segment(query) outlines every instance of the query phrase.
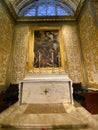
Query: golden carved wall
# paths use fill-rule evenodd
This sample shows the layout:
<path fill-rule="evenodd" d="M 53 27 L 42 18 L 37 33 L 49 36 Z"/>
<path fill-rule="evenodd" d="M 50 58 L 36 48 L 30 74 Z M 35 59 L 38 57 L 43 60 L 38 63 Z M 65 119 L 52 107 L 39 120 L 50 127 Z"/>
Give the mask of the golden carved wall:
<path fill-rule="evenodd" d="M 86 71 L 86 75 L 88 80 L 88 85 L 94 85 L 98 86 L 98 30 L 97 25 L 93 16 L 91 10 L 89 6 L 87 6 L 82 14 L 82 15 L 79 21 L 78 25 L 80 34 L 81 44 L 84 60 L 85 67 Z"/>
<path fill-rule="evenodd" d="M 11 19 L 10 19 L 8 14 L 6 13 L 1 4 L 0 5 L 0 86 L 5 86 L 6 84 L 6 80 L 8 68 L 10 61 L 10 56 L 12 41 L 13 38 L 14 24 Z"/>
<path fill-rule="evenodd" d="M 84 83 L 82 70 L 82 66 L 79 47 L 79 41 L 77 33 L 77 28 L 76 24 L 70 25 L 71 24 L 63 26 L 62 31 L 63 34 L 62 39 L 63 37 L 62 41 L 64 38 L 65 49 L 63 49 L 67 52 L 65 52 L 65 56 L 66 58 L 66 53 L 67 53 L 66 63 L 64 64 L 68 63 L 68 72 L 71 79 L 75 82 L 80 82 Z M 12 83 L 17 83 L 24 78 L 26 69 L 26 54 L 28 42 L 29 42 L 30 45 L 30 40 L 28 40 L 29 36 L 28 33 L 29 35 L 29 30 L 28 26 L 18 26 L 16 29 L 15 43 L 15 47 L 13 59 L 13 64 L 12 79 Z"/>
<path fill-rule="evenodd" d="M 96 20 L 96 22 L 98 22 L 98 1 L 93 1 L 91 2 L 92 6 L 91 4 L 94 14 L 95 12 L 94 16 Z M 98 24 L 98 23 L 97 23 L 97 24 Z"/>
<path fill-rule="evenodd" d="M 69 77 L 71 78 L 73 82 L 82 82 L 84 85 L 84 81 L 82 69 L 82 65 L 80 53 L 79 40 L 78 35 L 77 28 L 76 24 L 69 24 L 64 26 L 63 25 L 62 31 L 63 29 L 63 33 L 65 48 L 67 57 L 66 61 L 67 59 L 66 63 L 67 61 L 68 71 Z"/>
<path fill-rule="evenodd" d="M 26 56 L 27 52 L 28 40 L 28 36 L 29 30 L 28 26 L 17 26 L 16 28 L 16 32 L 14 44 L 15 44 L 14 47 L 13 63 L 12 74 L 11 78 L 12 76 L 11 82 L 14 83 L 19 83 L 19 81 L 23 79 L 25 75 L 26 65 Z"/>

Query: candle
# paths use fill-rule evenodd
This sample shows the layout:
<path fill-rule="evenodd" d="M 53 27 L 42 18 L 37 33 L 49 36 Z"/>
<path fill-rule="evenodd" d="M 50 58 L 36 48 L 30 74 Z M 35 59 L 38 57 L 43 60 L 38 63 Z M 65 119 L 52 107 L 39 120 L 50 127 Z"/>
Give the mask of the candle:
<path fill-rule="evenodd" d="M 39 53 L 39 69 L 40 67 L 40 62 L 41 58 L 40 51 Z"/>

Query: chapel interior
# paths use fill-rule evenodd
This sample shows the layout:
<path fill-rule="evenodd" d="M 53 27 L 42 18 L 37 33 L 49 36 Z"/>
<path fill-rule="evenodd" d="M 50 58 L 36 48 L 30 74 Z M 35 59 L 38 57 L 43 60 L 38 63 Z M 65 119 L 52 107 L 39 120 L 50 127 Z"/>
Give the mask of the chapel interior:
<path fill-rule="evenodd" d="M 97 130 L 98 126 L 98 58 L 98 0 L 0 0 L 0 118 L 0 130 L 11 128 L 18 128 L 21 130 L 23 130 L 19 128 L 28 128 L 43 130 L 53 129 L 57 129 L 84 130 Z M 35 121 L 32 124 L 31 120 Z M 33 102 L 35 104 L 32 106 Z M 79 120 L 79 116 L 81 119 Z"/>

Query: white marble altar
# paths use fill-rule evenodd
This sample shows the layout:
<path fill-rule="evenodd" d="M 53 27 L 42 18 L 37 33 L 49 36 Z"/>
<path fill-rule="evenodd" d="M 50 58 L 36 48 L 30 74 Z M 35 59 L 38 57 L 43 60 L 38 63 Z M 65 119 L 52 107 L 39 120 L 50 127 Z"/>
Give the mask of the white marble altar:
<path fill-rule="evenodd" d="M 29 74 L 29 76 L 28 74 L 22 82 L 21 80 L 20 87 L 20 98 L 19 96 L 20 100 L 20 104 L 33 104 L 46 103 L 44 104 L 51 103 L 73 103 L 72 92 L 72 82 L 68 77 L 67 75 L 63 74 Z"/>

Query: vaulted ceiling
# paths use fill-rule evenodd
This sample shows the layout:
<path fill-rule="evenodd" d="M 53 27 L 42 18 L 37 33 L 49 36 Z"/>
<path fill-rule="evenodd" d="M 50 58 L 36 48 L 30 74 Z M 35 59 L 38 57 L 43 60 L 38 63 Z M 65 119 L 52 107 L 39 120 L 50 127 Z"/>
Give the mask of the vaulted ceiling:
<path fill-rule="evenodd" d="M 74 15 L 77 11 L 78 9 L 78 11 L 82 9 L 81 8 L 83 4 L 86 0 L 56 0 L 64 3 L 74 12 Z M 38 1 L 36 0 L 9 0 L 9 1 L 11 4 L 11 5 L 14 9 L 16 13 L 17 14 L 18 14 L 20 10 L 24 8 L 26 6 L 35 1 Z M 8 0 L 7 0 L 7 1 L 8 1 Z"/>

